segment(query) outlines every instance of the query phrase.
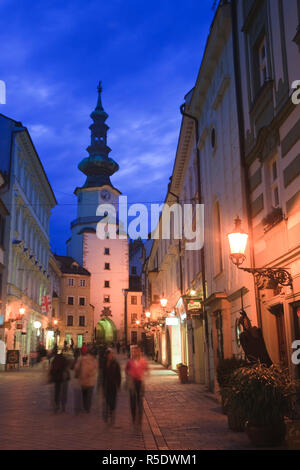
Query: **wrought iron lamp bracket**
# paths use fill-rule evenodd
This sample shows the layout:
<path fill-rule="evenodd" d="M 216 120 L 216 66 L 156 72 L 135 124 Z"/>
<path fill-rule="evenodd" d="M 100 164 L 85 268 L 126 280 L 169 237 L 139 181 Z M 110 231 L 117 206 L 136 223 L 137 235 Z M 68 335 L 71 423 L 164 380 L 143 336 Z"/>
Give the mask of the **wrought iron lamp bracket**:
<path fill-rule="evenodd" d="M 253 274 L 255 283 L 259 288 L 263 288 L 270 283 L 277 287 L 279 285 L 286 287 L 289 286 L 293 289 L 293 280 L 291 275 L 286 269 L 280 268 L 242 268 L 240 267 L 238 268 L 249 273 Z"/>

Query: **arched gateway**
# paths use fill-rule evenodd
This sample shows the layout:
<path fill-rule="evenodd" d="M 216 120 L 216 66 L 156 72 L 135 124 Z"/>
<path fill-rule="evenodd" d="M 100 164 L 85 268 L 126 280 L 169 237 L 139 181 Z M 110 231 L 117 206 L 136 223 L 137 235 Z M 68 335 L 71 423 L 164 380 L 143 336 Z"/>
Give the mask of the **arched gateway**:
<path fill-rule="evenodd" d="M 115 343 L 117 340 L 117 329 L 114 323 L 111 319 L 107 318 L 104 318 L 99 321 L 96 325 L 96 341 L 98 344 L 101 343 Z"/>

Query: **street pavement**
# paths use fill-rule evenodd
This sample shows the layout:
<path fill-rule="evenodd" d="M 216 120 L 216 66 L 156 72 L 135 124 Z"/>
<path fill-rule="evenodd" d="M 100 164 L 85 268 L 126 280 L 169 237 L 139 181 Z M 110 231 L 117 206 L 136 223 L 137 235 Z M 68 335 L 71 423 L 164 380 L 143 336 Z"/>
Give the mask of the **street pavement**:
<path fill-rule="evenodd" d="M 89 415 L 82 413 L 75 416 L 73 406 L 73 393 L 78 381 L 73 377 L 69 385 L 67 409 L 65 413 L 53 414 L 52 403 L 53 384 L 47 384 L 46 372 L 39 367 L 22 369 L 18 371 L 0 372 L 0 426 L 1 432 L 0 449 L 85 450 L 158 450 L 251 449 L 247 436 L 243 433 L 233 433 L 228 429 L 226 416 L 221 413 L 220 405 L 209 397 L 204 387 L 196 384 L 180 384 L 177 374 L 151 361 L 150 366 L 150 375 L 146 380 L 146 391 L 144 403 L 145 414 L 141 431 L 134 430 L 131 423 L 128 393 L 123 384 L 119 395 L 116 422 L 115 427 L 111 428 L 105 424 L 101 416 L 102 397 L 94 393 L 93 407 Z M 125 357 L 119 357 L 123 371 L 122 374 L 124 379 Z"/>

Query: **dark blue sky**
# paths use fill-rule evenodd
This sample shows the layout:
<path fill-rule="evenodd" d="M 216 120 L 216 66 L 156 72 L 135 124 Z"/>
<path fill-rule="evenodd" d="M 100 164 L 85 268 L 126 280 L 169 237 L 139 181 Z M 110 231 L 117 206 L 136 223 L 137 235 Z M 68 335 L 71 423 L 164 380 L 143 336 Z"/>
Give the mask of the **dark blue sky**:
<path fill-rule="evenodd" d="M 69 223 L 76 215 L 76 199 L 73 193 L 75 187 L 83 184 L 85 177 L 77 168 L 79 161 L 88 154 L 85 150 L 89 143 L 91 121 L 89 114 L 96 105 L 98 80 L 102 80 L 104 108 L 109 115 L 107 123 L 110 127 L 108 143 L 112 150 L 110 156 L 120 164 L 120 170 L 112 178 L 112 182 L 123 194 L 127 194 L 129 202 L 163 201 L 173 166 L 181 120 L 179 109 L 185 94 L 194 86 L 213 13 L 211 0 L 85 0 L 52 0 L 34 1 L 2 0 L 0 4 L 0 79 L 5 81 L 7 86 L 7 105 L 0 105 L 0 112 L 22 122 L 30 132 L 59 204 L 54 210 L 51 220 L 51 248 L 60 253 L 65 254 L 65 241 L 69 236 Z"/>

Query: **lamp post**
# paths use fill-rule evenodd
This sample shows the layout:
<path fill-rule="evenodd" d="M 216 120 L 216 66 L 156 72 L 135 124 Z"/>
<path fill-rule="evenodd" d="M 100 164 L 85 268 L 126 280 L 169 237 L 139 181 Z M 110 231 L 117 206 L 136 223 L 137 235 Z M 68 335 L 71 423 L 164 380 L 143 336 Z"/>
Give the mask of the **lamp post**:
<path fill-rule="evenodd" d="M 240 217 L 236 217 L 234 229 L 228 236 L 230 251 L 230 259 L 237 268 L 246 272 L 253 274 L 256 286 L 260 289 L 264 288 L 271 283 L 271 285 L 276 287 L 279 285 L 293 287 L 293 280 L 291 274 L 285 269 L 276 267 L 262 268 L 242 268 L 241 266 L 246 258 L 245 253 L 248 240 L 248 234 L 242 229 Z"/>

